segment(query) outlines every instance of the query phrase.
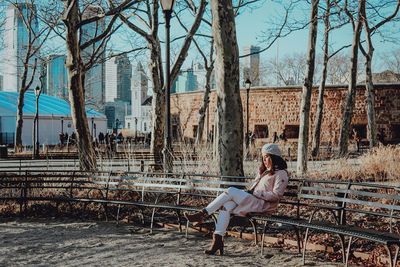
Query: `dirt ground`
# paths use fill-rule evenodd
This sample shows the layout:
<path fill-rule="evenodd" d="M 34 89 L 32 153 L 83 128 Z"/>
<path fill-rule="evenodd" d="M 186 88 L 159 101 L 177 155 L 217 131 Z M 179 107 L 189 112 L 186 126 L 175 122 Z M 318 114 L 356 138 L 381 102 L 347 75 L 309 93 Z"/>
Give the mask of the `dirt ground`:
<path fill-rule="evenodd" d="M 277 249 L 267 248 L 264 256 L 260 257 L 260 249 L 250 241 L 229 237 L 225 238 L 225 256 L 206 256 L 203 251 L 209 246 L 210 239 L 199 233 L 190 233 L 188 240 L 183 233 L 173 229 L 156 229 L 151 235 L 149 229 L 131 225 L 102 222 L 82 222 L 69 220 L 33 219 L 35 220 L 25 219 L 21 220 L 0 221 L 0 266 L 231 266 L 301 266 L 301 256 L 292 251 Z M 340 266 L 337 264 L 317 261 L 314 254 L 309 254 L 305 265 L 312 266 Z"/>

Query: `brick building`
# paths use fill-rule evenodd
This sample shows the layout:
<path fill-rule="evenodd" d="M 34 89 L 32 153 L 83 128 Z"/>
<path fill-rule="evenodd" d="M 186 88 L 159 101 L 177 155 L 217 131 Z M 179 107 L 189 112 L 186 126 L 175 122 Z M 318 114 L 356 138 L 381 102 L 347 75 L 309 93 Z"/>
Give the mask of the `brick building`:
<path fill-rule="evenodd" d="M 249 95 L 249 129 L 258 141 L 269 142 L 273 140 L 274 132 L 279 136 L 284 131 L 289 142 L 297 142 L 299 127 L 299 111 L 301 99 L 301 88 L 294 86 L 277 88 L 265 87 L 251 88 Z M 400 142 L 400 84 L 375 84 L 375 103 L 377 130 L 384 133 L 385 142 L 395 143 Z M 171 95 L 172 134 L 174 138 L 181 137 L 188 139 L 195 137 L 198 123 L 198 111 L 202 103 L 203 91 L 175 94 Z M 330 143 L 337 147 L 339 136 L 344 102 L 347 92 L 347 85 L 326 86 L 324 102 L 324 115 L 322 124 L 321 139 L 322 145 Z M 365 86 L 359 85 L 356 92 L 356 103 L 353 113 L 352 124 L 362 139 L 366 140 L 367 134 L 367 122 L 365 102 Z M 204 138 L 212 136 L 214 129 L 216 102 L 216 93 L 212 90 L 210 100 L 210 107 L 206 116 L 205 131 Z M 318 87 L 314 87 L 312 95 L 311 122 L 311 131 L 314 124 L 318 91 Z M 246 130 L 246 90 L 241 89 L 243 109 L 244 132 Z"/>

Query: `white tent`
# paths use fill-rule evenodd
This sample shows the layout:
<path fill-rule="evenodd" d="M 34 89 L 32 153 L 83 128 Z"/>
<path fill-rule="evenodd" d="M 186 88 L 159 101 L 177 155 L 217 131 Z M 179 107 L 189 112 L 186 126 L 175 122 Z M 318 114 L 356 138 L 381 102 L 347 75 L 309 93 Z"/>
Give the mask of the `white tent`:
<path fill-rule="evenodd" d="M 39 144 L 53 145 L 60 143 L 59 135 L 61 132 L 66 133 L 70 136 L 75 130 L 72 121 L 70 107 L 67 101 L 51 96 L 41 94 L 39 98 Z M 0 92 L 0 143 L 7 144 L 14 143 L 16 123 L 18 92 Z M 33 124 L 36 111 L 36 97 L 33 92 L 27 92 L 25 95 L 23 113 L 23 124 L 22 139 L 23 145 L 32 145 L 33 139 Z M 90 110 L 85 113 L 87 113 L 89 128 L 92 134 L 97 137 L 100 132 L 106 133 L 107 127 L 107 120 L 105 115 L 94 110 Z"/>

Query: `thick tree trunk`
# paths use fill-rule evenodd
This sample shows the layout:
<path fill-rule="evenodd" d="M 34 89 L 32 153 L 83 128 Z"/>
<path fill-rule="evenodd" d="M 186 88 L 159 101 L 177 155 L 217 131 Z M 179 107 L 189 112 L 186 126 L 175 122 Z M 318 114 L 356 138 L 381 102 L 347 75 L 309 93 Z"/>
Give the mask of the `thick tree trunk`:
<path fill-rule="evenodd" d="M 216 60 L 217 98 L 218 115 L 219 119 L 218 127 L 219 135 L 218 146 L 220 169 L 220 175 L 243 175 L 243 128 L 242 107 L 239 84 L 239 55 L 236 36 L 235 22 L 232 4 L 231 0 L 224 1 L 212 0 L 211 4 L 213 20 L 212 26 L 213 30 L 213 36 L 215 44 Z"/>
<path fill-rule="evenodd" d="M 151 142 L 150 149 L 155 157 L 155 163 L 161 167 L 162 159 L 162 152 L 164 147 L 165 115 L 165 92 L 166 91 L 162 90 L 163 80 L 161 55 L 161 51 L 159 41 L 157 40 L 150 44 L 149 43 L 151 56 L 150 54 L 151 61 L 150 66 L 150 70 L 152 77 L 153 88 L 152 111 L 152 125 Z"/>
<path fill-rule="evenodd" d="M 297 173 L 300 175 L 305 174 L 307 171 L 308 149 L 309 121 L 310 106 L 314 72 L 315 64 L 315 50 L 317 34 L 318 16 L 318 0 L 312 0 L 311 17 L 310 21 L 312 22 L 310 25 L 308 47 L 307 69 L 307 73 L 304 82 L 302 90 L 302 95 L 300 111 L 300 124 L 298 144 L 297 167 Z"/>
<path fill-rule="evenodd" d="M 212 70 L 214 68 L 207 68 L 206 75 L 206 82 L 204 95 L 203 99 L 203 103 L 199 111 L 199 115 L 198 126 L 196 136 L 196 144 L 200 144 L 203 138 L 204 126 L 205 122 L 206 112 L 209 107 L 209 102 L 211 86 L 210 84 L 211 80 L 211 76 Z M 205 134 L 208 136 L 209 132 Z"/>
<path fill-rule="evenodd" d="M 85 79 L 83 63 L 79 43 L 79 38 L 78 34 L 79 30 L 78 25 L 80 18 L 78 11 L 79 1 L 71 0 L 67 0 L 65 3 L 65 13 L 64 22 L 67 28 L 66 39 L 67 54 L 66 67 L 68 72 L 69 88 L 69 97 L 71 108 L 71 115 L 76 130 L 77 144 L 81 169 L 86 170 L 93 170 L 97 168 L 95 151 L 93 147 L 86 114 L 85 107 L 84 80 Z"/>
<path fill-rule="evenodd" d="M 330 0 L 326 0 L 326 5 L 327 7 L 325 12 L 324 23 L 325 27 L 324 36 L 324 52 L 322 72 L 321 82 L 319 88 L 318 98 L 317 103 L 317 109 L 315 117 L 315 122 L 313 134 L 312 145 L 312 156 L 315 157 L 319 154 L 320 141 L 321 129 L 323 115 L 324 101 L 324 95 L 325 85 L 327 77 L 327 68 L 329 57 L 329 42 L 330 20 Z"/>
<path fill-rule="evenodd" d="M 339 141 L 339 156 L 343 157 L 347 156 L 348 152 L 348 145 L 349 137 L 351 129 L 351 123 L 353 111 L 355 100 L 357 77 L 358 51 L 359 47 L 360 36 L 363 19 L 361 14 L 361 10 L 365 7 L 365 0 L 359 0 L 358 15 L 358 19 L 354 30 L 352 47 L 350 77 L 350 81 L 346 98 L 345 103 L 340 134 Z"/>

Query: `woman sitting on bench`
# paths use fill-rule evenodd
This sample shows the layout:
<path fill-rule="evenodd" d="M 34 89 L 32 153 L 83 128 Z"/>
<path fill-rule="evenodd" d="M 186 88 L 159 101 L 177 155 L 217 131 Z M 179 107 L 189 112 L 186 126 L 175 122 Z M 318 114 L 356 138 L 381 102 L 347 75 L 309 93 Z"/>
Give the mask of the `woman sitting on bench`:
<path fill-rule="evenodd" d="M 283 195 L 288 183 L 287 165 L 285 161 L 281 156 L 281 152 L 277 144 L 267 144 L 262 147 L 262 162 L 259 169 L 259 173 L 250 189 L 246 191 L 233 187 L 229 187 L 226 191 L 220 195 L 205 208 L 199 212 L 192 214 L 185 213 L 184 215 L 189 222 L 201 222 L 210 215 L 218 210 L 219 211 L 212 243 L 210 249 L 205 251 L 206 254 L 213 255 L 218 251 L 220 255 L 223 255 L 224 244 L 223 243 L 223 237 L 229 224 L 230 216 L 232 214 L 244 216 L 248 213 L 262 213 L 266 214 L 274 212 L 277 208 L 279 200 Z"/>

